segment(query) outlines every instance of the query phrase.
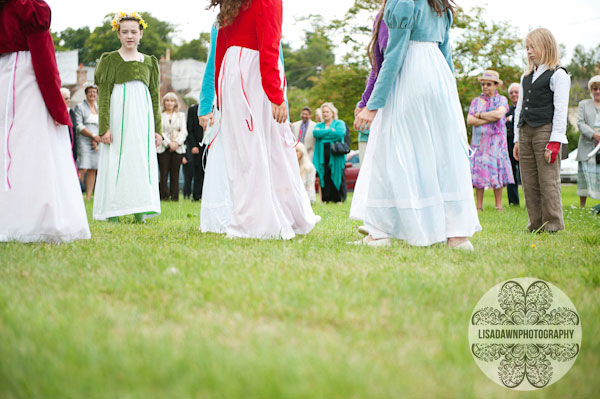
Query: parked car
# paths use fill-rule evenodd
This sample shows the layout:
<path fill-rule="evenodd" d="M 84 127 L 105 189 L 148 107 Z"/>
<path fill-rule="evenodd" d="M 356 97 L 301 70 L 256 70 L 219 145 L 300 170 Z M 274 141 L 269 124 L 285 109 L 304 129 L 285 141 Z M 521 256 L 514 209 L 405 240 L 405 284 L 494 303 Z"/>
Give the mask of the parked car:
<path fill-rule="evenodd" d="M 344 173 L 347 185 L 348 191 L 354 191 L 354 190 L 360 167 L 359 151 L 354 150 L 346 155 L 346 161 Z"/>
<path fill-rule="evenodd" d="M 568 158 L 561 161 L 560 174 L 562 184 L 563 183 L 576 183 L 577 181 L 578 166 L 577 155 L 577 148 L 569 153 Z"/>

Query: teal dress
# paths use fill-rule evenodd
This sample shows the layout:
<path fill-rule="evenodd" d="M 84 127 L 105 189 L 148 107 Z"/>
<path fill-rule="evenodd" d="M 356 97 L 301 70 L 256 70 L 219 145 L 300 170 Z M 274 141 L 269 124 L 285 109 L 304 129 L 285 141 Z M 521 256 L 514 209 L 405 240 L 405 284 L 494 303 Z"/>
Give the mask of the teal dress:
<path fill-rule="evenodd" d="M 346 126 L 344 122 L 340 120 L 334 120 L 328 128 L 323 121 L 315 126 L 313 132 L 315 139 L 313 162 L 319 176 L 322 193 L 322 200 L 325 202 L 338 202 L 345 201 L 347 191 L 344 173 L 346 158 L 344 154 L 338 155 L 331 152 L 332 144 L 336 142 L 343 142 L 346 135 Z"/>

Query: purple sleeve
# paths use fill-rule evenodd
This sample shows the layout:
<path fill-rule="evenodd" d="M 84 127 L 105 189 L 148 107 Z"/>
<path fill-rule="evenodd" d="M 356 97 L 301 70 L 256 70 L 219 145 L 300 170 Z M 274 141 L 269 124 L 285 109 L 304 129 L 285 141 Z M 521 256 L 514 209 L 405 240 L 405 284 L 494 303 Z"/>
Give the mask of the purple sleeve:
<path fill-rule="evenodd" d="M 371 70 L 368 81 L 360 102 L 358 105 L 359 108 L 364 108 L 369 100 L 375 84 L 377 80 L 377 76 L 384 60 L 384 53 L 387 46 L 388 38 L 389 34 L 387 26 L 384 20 L 381 19 L 379 33 L 377 42 L 375 45 L 374 54 L 376 65 Z"/>
<path fill-rule="evenodd" d="M 477 104 L 479 100 L 479 97 L 477 97 L 472 100 L 468 114 L 474 116 L 476 112 L 478 112 L 476 108 L 477 108 Z"/>

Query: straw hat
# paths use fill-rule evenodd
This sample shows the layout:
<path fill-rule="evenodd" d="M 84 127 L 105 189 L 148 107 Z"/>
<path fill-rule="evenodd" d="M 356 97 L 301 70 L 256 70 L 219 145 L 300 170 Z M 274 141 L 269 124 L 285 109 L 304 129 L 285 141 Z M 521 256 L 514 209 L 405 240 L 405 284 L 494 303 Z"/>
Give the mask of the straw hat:
<path fill-rule="evenodd" d="M 502 86 L 503 82 L 499 77 L 499 73 L 493 70 L 485 70 L 482 75 L 477 78 L 479 82 L 483 81 L 484 80 L 493 81 Z"/>
<path fill-rule="evenodd" d="M 592 85 L 595 83 L 600 83 L 600 75 L 595 75 L 597 76 L 593 76 L 588 82 L 588 89 L 591 90 Z"/>

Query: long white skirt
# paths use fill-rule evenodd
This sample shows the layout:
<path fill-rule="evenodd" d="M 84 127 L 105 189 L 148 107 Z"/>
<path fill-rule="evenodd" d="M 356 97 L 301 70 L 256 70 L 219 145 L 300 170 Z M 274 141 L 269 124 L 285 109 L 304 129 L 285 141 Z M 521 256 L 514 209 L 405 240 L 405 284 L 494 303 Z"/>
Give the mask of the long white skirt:
<path fill-rule="evenodd" d="M 202 193 L 200 229 L 202 232 L 225 233 L 231 217 L 232 205 L 230 190 L 228 180 L 227 167 L 226 163 L 222 137 L 220 133 L 220 115 L 217 110 L 214 115 L 214 125 L 206 131 L 206 140 L 210 146 L 207 145 L 207 157 L 205 174 Z"/>
<path fill-rule="evenodd" d="M 63 242 L 90 238 L 90 232 L 78 178 L 72 155 L 68 127 L 56 125 L 48 112 L 36 80 L 29 51 L 20 51 L 15 65 L 17 53 L 0 55 L 0 241 L 34 242 L 38 241 Z M 13 102 L 13 83 L 15 89 Z"/>
<path fill-rule="evenodd" d="M 258 51 L 237 47 L 232 47 L 227 50 L 221 69 L 219 87 L 221 98 L 221 131 L 232 203 L 232 214 L 226 230 L 228 236 L 269 239 L 273 238 L 290 239 L 297 234 L 307 234 L 321 218 L 313 213 L 308 196 L 301 180 L 295 149 L 285 138 L 293 137 L 289 124 L 279 124 L 273 121 L 271 103 L 264 92 L 261 81 Z"/>
<path fill-rule="evenodd" d="M 444 241 L 449 237 L 469 237 L 481 230 L 473 196 L 465 126 L 454 77 L 436 42 L 410 42 L 404 64 L 400 74 L 393 85 L 385 107 L 379 110 L 372 127 L 365 156 L 357 182 L 350 213 L 351 218 L 364 221 L 366 227 L 374 238 L 396 238 L 404 240 L 412 245 L 425 246 Z"/>
<path fill-rule="evenodd" d="M 146 85 L 139 81 L 131 81 L 124 84 L 116 84 L 111 95 L 110 118 L 110 127 L 113 137 L 113 143 L 109 145 L 100 144 L 100 157 L 94 197 L 93 217 L 98 221 L 113 217 L 139 213 L 147 217 L 156 216 L 161 212 L 158 184 L 158 172 L 152 103 L 149 91 Z"/>

